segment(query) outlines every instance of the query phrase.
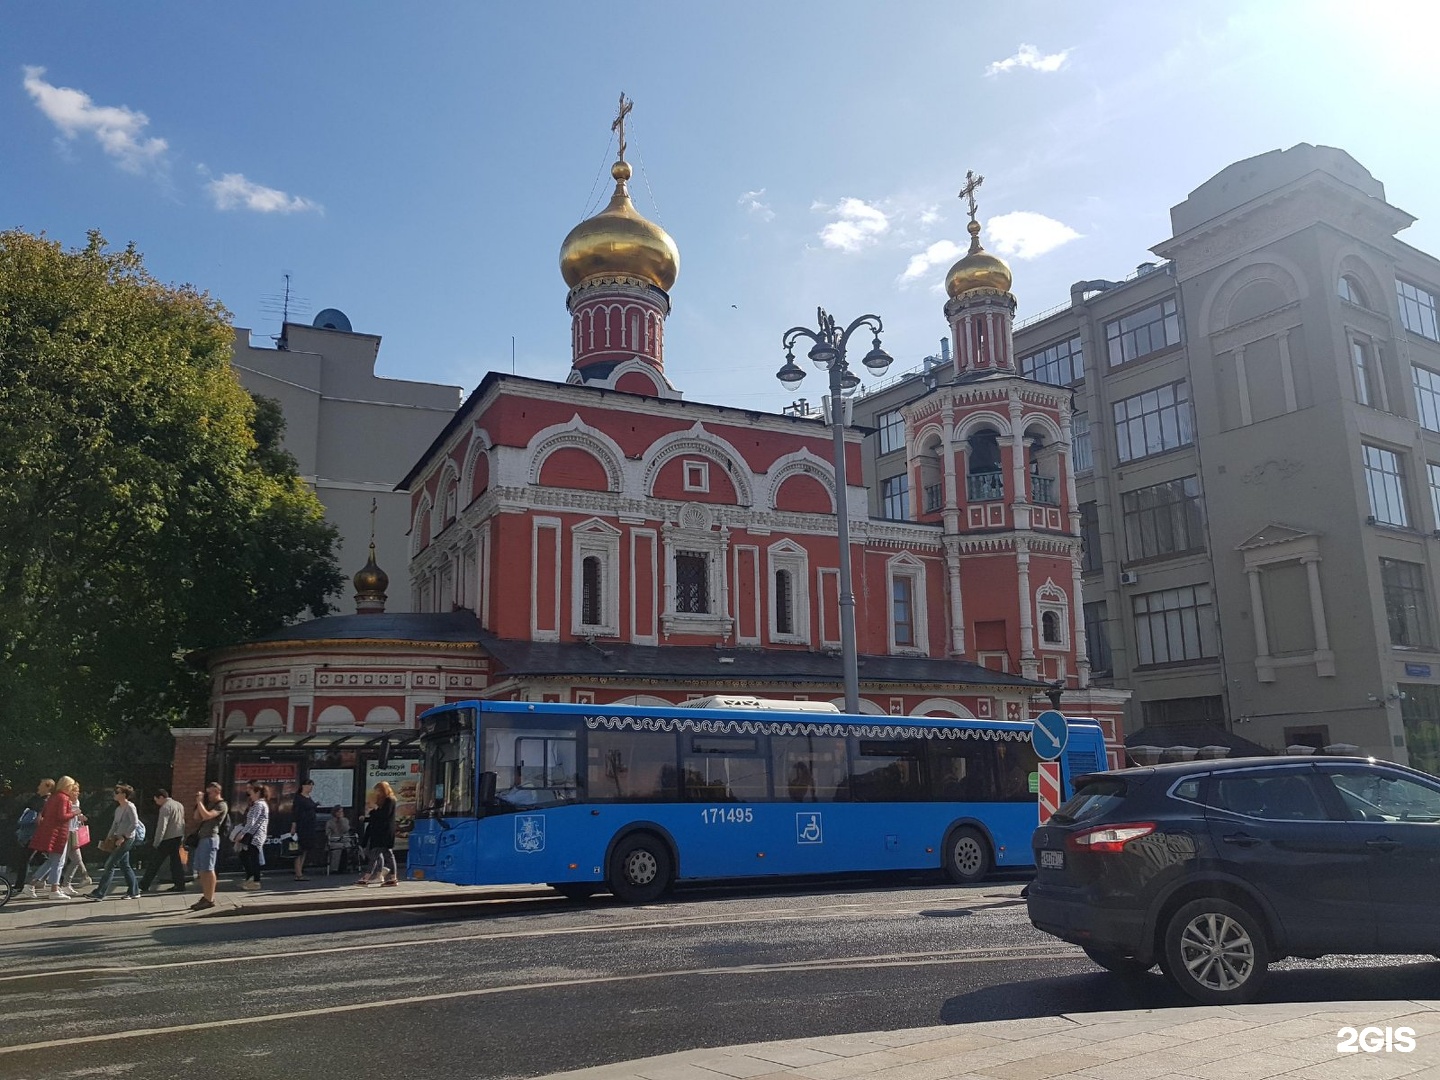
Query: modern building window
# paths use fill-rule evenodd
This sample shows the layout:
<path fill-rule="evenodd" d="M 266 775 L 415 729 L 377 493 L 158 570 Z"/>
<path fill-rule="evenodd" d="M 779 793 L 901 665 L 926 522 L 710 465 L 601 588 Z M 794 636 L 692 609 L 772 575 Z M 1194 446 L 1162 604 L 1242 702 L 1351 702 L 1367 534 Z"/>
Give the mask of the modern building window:
<path fill-rule="evenodd" d="M 1416 285 L 1397 279 L 1396 284 L 1402 325 L 1408 330 L 1432 340 L 1440 340 L 1440 326 L 1437 322 L 1437 302 L 1434 294 Z"/>
<path fill-rule="evenodd" d="M 1193 444 L 1193 423 L 1187 382 L 1183 380 L 1117 401 L 1113 405 L 1114 422 L 1118 457 L 1121 462 L 1128 462 Z"/>
<path fill-rule="evenodd" d="M 880 414 L 876 419 L 878 429 L 878 453 L 884 454 L 903 449 L 905 442 L 905 427 L 903 415 L 900 411 L 896 410 Z"/>
<path fill-rule="evenodd" d="M 1305 565 L 1299 560 L 1267 563 L 1259 568 L 1259 583 L 1262 600 L 1268 653 L 1273 656 L 1309 656 L 1317 649 L 1308 574 Z"/>
<path fill-rule="evenodd" d="M 1410 525 L 1404 491 L 1404 477 L 1402 459 L 1395 452 L 1366 444 L 1362 446 L 1363 461 L 1371 515 L 1375 523 L 1404 527 Z"/>
<path fill-rule="evenodd" d="M 1037 381 L 1057 386 L 1070 386 L 1084 380 L 1084 371 L 1081 337 L 1077 335 L 1065 341 L 1056 343 L 1040 351 L 1020 358 L 1020 366 L 1022 374 Z"/>
<path fill-rule="evenodd" d="M 1337 283 L 1337 293 L 1341 299 L 1364 308 L 1369 307 L 1363 292 L 1355 278 L 1349 274 L 1340 276 Z"/>
<path fill-rule="evenodd" d="M 710 612 L 708 556 L 704 553 L 686 552 L 681 551 L 675 554 L 675 609 L 677 613 L 696 614 L 706 614 Z"/>
<path fill-rule="evenodd" d="M 897 575 L 892 578 L 892 597 L 891 612 L 893 639 L 895 646 L 909 648 L 915 646 L 914 597 L 914 580 L 908 576 Z"/>
<path fill-rule="evenodd" d="M 1435 644 L 1423 566 L 1419 564 L 1384 558 L 1380 558 L 1382 585 L 1390 637 L 1392 646 L 1422 648 L 1433 648 Z"/>
<path fill-rule="evenodd" d="M 1103 566 L 1100 537 L 1098 506 L 1096 502 L 1091 501 L 1079 504 L 1080 528 L 1082 543 L 1082 572 L 1087 573 L 1099 571 Z"/>
<path fill-rule="evenodd" d="M 1433 775 L 1440 775 L 1440 687 L 1429 684 L 1402 684 L 1397 687 L 1401 695 L 1401 713 L 1410 765 Z"/>
<path fill-rule="evenodd" d="M 881 485 L 882 516 L 887 519 L 896 520 L 909 520 L 909 473 L 905 473 L 882 480 Z"/>
<path fill-rule="evenodd" d="M 774 582 L 775 628 L 778 635 L 795 635 L 794 601 L 795 593 L 793 573 L 787 569 L 775 570 Z"/>
<path fill-rule="evenodd" d="M 1105 324 L 1109 366 L 1114 367 L 1149 356 L 1181 341 L 1181 330 L 1176 299 L 1170 297 Z"/>
<path fill-rule="evenodd" d="M 1357 400 L 1359 404 L 1383 409 L 1383 404 L 1378 379 L 1379 375 L 1371 343 L 1365 339 L 1353 338 L 1350 343 L 1352 363 L 1354 374 Z"/>
<path fill-rule="evenodd" d="M 581 620 L 583 626 L 598 626 L 604 621 L 602 599 L 602 569 L 600 557 L 591 555 L 584 558 L 582 562 L 582 587 Z"/>
<path fill-rule="evenodd" d="M 1086 638 L 1086 650 L 1092 676 L 1112 672 L 1113 664 L 1109 640 L 1106 605 L 1105 600 L 1083 604 L 1083 614 Z"/>
<path fill-rule="evenodd" d="M 1142 722 L 1144 727 L 1161 733 L 1196 726 L 1225 728 L 1223 698 L 1219 696 L 1207 696 L 1154 700 L 1141 702 Z"/>
<path fill-rule="evenodd" d="M 1440 465 L 1433 462 L 1427 462 L 1427 472 L 1432 503 L 1433 523 L 1436 528 L 1440 528 Z"/>
<path fill-rule="evenodd" d="M 1121 494 L 1122 512 L 1128 561 L 1135 561 L 1202 551 L 1205 547 L 1203 510 L 1198 477 L 1189 476 Z"/>
<path fill-rule="evenodd" d="M 1077 473 L 1093 469 L 1093 448 L 1088 413 L 1076 413 L 1072 416 L 1071 427 L 1071 441 L 1074 466 Z"/>
<path fill-rule="evenodd" d="M 1210 584 L 1199 584 L 1134 596 L 1132 600 L 1139 665 L 1144 666 L 1194 661 L 1219 655 Z"/>
<path fill-rule="evenodd" d="M 1414 386 L 1418 420 L 1422 426 L 1432 431 L 1440 431 L 1440 374 L 1418 365 L 1412 367 L 1412 381 Z"/>

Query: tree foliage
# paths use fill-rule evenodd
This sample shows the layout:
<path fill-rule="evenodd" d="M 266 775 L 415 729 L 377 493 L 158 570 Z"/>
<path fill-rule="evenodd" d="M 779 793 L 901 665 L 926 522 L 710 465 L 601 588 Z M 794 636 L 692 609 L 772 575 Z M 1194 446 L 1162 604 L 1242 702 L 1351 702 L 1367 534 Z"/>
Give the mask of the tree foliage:
<path fill-rule="evenodd" d="M 68 251 L 45 238 L 14 231 L 0 233 L 0 777 L 26 769 L 97 777 L 109 771 L 106 752 L 135 744 L 137 735 L 179 723 L 205 724 L 209 686 L 185 658 L 187 652 L 269 633 L 306 610 L 323 615 L 342 581 L 333 553 L 336 534 L 280 444 L 284 422 L 275 403 L 251 400 L 230 369 L 233 334 L 224 308 L 194 288 L 165 286 L 150 276 L 134 246 L 116 252 L 95 232 L 82 249 Z"/>

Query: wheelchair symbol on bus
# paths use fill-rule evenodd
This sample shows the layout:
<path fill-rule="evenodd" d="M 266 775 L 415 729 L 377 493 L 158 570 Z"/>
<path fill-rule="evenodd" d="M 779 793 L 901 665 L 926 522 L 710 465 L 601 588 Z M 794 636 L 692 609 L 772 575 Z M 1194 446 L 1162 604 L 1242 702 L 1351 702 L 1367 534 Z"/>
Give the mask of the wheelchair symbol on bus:
<path fill-rule="evenodd" d="M 545 849 L 545 820 L 543 815 L 522 815 L 515 818 L 515 850 L 522 853 L 537 853 Z"/>
<path fill-rule="evenodd" d="M 823 844 L 823 837 L 821 816 L 820 812 L 804 812 L 796 814 L 797 844 Z"/>

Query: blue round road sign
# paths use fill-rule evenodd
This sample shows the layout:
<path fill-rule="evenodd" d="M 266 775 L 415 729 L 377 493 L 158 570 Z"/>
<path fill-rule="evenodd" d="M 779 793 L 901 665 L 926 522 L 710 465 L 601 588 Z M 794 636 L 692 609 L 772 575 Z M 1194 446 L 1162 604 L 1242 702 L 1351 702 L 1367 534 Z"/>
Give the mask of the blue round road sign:
<path fill-rule="evenodd" d="M 1039 758 L 1048 761 L 1058 759 L 1065 749 L 1068 742 L 1068 725 L 1062 713 L 1054 710 L 1045 710 L 1033 721 L 1032 743 Z"/>

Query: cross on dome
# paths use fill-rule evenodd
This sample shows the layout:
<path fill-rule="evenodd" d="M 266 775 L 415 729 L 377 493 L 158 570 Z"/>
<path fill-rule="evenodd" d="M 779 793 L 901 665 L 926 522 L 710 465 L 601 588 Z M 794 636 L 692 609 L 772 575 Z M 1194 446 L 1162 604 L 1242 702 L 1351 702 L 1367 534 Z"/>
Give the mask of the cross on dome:
<path fill-rule="evenodd" d="M 983 184 L 985 178 L 982 174 L 978 176 L 971 170 L 966 173 L 966 183 L 957 196 L 968 201 L 968 211 L 972 223 L 976 221 L 977 205 L 974 192 Z"/>
<path fill-rule="evenodd" d="M 627 98 L 622 90 L 619 98 L 618 113 L 616 118 L 612 123 L 612 131 L 618 132 L 619 142 L 618 160 L 624 162 L 627 144 L 625 138 L 625 118 L 633 109 L 633 100 Z"/>

